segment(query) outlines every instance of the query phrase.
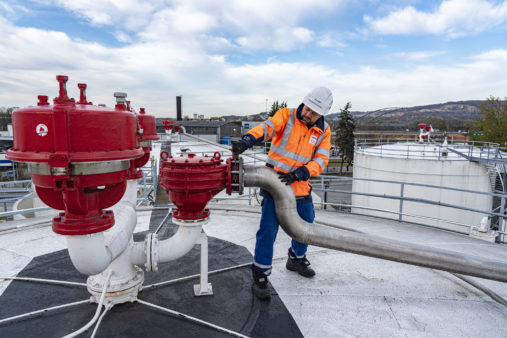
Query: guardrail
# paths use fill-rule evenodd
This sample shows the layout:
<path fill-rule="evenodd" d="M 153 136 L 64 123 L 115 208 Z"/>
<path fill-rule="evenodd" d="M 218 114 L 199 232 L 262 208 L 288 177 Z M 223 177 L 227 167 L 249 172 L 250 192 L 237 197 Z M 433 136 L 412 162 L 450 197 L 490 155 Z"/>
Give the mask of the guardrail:
<path fill-rule="evenodd" d="M 486 216 L 492 220 L 492 226 L 497 227 L 500 234 L 499 241 L 505 243 L 507 216 L 506 194 L 492 193 L 423 184 L 338 176 L 324 174 L 312 179 L 313 191 L 321 194 L 321 201 L 316 203 L 322 209 L 328 209 L 333 206 L 332 211 L 348 213 L 352 213 L 352 207 L 356 210 L 370 210 L 397 215 L 396 219 L 401 222 L 406 222 L 406 217 L 410 217 L 425 220 L 438 221 L 462 227 L 464 231 L 455 231 L 464 234 L 468 234 L 471 227 L 477 225 L 456 222 L 452 220 L 407 213 L 403 210 L 404 202 L 416 203 L 420 204 L 423 211 L 425 205 L 437 205 L 445 207 L 473 212 Z M 433 189 L 455 191 L 473 194 L 487 195 L 500 201 L 500 205 L 493 210 L 483 210 L 475 208 L 471 208 L 443 201 L 409 197 L 405 195 L 405 186 L 414 186 Z M 348 182 L 352 184 L 353 180 L 387 183 L 399 187 L 399 195 L 392 195 L 356 192 L 349 190 L 336 189 L 330 188 L 332 182 Z M 159 158 L 151 157 L 150 166 L 142 168 L 144 176 L 139 182 L 138 187 L 144 192 L 138 200 L 138 205 L 149 205 L 153 202 L 158 184 Z M 381 198 L 399 200 L 397 210 L 388 210 L 358 205 L 352 205 L 350 201 L 353 194 Z M 262 148 L 258 148 L 257 151 L 250 151 L 248 156 L 243 158 L 246 164 L 255 164 L 264 162 L 266 151 Z M 50 208 L 34 208 L 16 211 L 6 211 L 0 214 L 0 218 L 6 219 L 14 215 L 46 210 Z M 235 199 L 240 200 L 248 199 L 250 205 L 253 197 L 258 196 L 255 188 L 248 188 L 243 196 Z M 505 160 L 507 157 L 504 152 L 505 148 L 497 147 L 498 151 L 485 151 L 488 157 L 495 153 L 500 158 Z M 346 194 L 349 200 L 334 200 L 329 198 L 330 193 Z M 464 149 L 481 148 L 483 144 L 463 145 Z M 218 152 L 225 157 L 230 155 L 230 150 L 225 149 Z M 422 221 L 412 223 L 442 229 L 436 226 L 426 224 Z M 207 155 L 215 153 L 215 151 L 205 151 L 196 154 Z M 17 182 L 31 187 L 31 180 Z M 13 182 L 0 182 L 0 189 L 4 186 Z M 390 140 L 376 145 L 395 143 Z M 439 143 L 429 145 L 440 147 Z M 363 145 L 368 144 L 364 142 L 357 142 Z M 362 213 L 354 212 L 354 214 L 363 215 Z M 391 220 L 394 218 L 382 217 Z"/>
<path fill-rule="evenodd" d="M 507 194 L 482 192 L 478 191 L 423 184 L 394 181 L 336 176 L 323 174 L 316 178 L 312 179 L 313 191 L 320 192 L 321 202 L 315 205 L 320 205 L 320 209 L 327 209 L 327 206 L 333 206 L 335 211 L 348 213 L 352 213 L 352 209 L 370 210 L 384 213 L 397 215 L 398 222 L 407 222 L 403 217 L 410 217 L 442 222 L 463 227 L 464 231 L 454 231 L 465 234 L 468 234 L 472 226 L 477 226 L 477 224 L 470 224 L 460 223 L 452 220 L 428 216 L 421 214 L 409 214 L 403 211 L 404 202 L 416 203 L 421 205 L 421 210 L 424 210 L 424 205 L 435 205 L 460 210 L 465 210 L 485 216 L 492 220 L 491 226 L 498 229 L 500 243 L 507 243 L 505 240 L 507 220 Z M 490 196 L 499 200 L 501 204 L 493 210 L 484 210 L 468 207 L 438 200 L 433 200 L 425 198 L 415 198 L 405 196 L 405 186 L 412 186 L 431 189 L 453 191 L 471 194 L 484 195 Z M 332 182 L 349 183 L 352 185 L 353 180 L 360 181 L 377 182 L 395 185 L 399 188 L 400 193 L 396 195 L 356 192 L 351 190 L 333 189 L 330 188 Z M 351 195 L 357 195 L 398 200 L 399 202 L 397 210 L 389 210 L 374 208 L 369 206 L 351 205 Z M 328 197 L 329 193 L 335 193 L 344 194 L 350 196 L 350 200 L 334 201 L 330 202 Z M 409 222 L 417 224 L 449 231 L 451 230 L 420 222 Z M 386 217 L 380 217 L 392 220 L 394 218 Z M 362 215 L 363 214 L 355 212 L 354 214 Z"/>
<path fill-rule="evenodd" d="M 410 159 L 432 159 L 439 160 L 444 158 L 449 161 L 477 161 L 507 164 L 507 153 L 505 148 L 500 147 L 498 143 L 471 141 L 464 143 L 457 143 L 449 142 L 447 147 L 440 143 L 432 142 L 417 143 L 403 138 L 384 138 L 380 139 L 355 139 L 355 151 L 359 153 L 384 157 L 390 157 Z"/>

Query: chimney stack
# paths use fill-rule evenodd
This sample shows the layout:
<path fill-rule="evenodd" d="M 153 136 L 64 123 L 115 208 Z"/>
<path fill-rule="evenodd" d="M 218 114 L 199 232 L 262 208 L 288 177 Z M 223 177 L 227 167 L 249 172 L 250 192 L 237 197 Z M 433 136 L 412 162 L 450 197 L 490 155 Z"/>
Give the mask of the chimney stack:
<path fill-rule="evenodd" d="M 182 121 L 182 117 L 181 100 L 181 96 L 176 96 L 176 101 L 177 117 L 177 121 Z"/>

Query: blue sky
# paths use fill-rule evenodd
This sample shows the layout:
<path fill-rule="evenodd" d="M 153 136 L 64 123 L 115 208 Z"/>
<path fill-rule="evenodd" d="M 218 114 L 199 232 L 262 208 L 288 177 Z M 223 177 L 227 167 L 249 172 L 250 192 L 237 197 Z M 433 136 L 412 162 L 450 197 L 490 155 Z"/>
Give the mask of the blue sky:
<path fill-rule="evenodd" d="M 112 92 L 126 91 L 135 108 L 143 107 L 156 116 L 175 116 L 175 95 L 182 95 L 184 115 L 202 114 L 207 117 L 229 114 L 245 115 L 261 112 L 275 100 L 288 102 L 289 106 L 296 106 L 307 92 L 316 86 L 328 86 L 334 93 L 333 113 L 350 101 L 354 110 L 373 110 L 388 107 L 401 107 L 453 101 L 507 96 L 507 1 L 481 0 L 411 1 L 381 0 L 255 0 L 154 0 L 56 0 L 0 1 L 0 107 L 34 105 L 39 94 L 55 97 L 57 93 L 56 74 L 69 75 L 68 89 L 71 96 L 78 97 L 77 82 L 88 83 L 88 99 L 96 103 L 114 104 Z"/>

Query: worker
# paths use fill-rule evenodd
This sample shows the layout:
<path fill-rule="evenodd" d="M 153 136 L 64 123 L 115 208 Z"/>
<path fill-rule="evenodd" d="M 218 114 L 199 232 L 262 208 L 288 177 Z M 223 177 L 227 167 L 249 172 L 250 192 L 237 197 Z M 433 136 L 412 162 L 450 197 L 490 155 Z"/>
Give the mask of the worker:
<path fill-rule="evenodd" d="M 266 121 L 253 128 L 239 140 L 232 142 L 232 151 L 237 154 L 241 154 L 247 149 L 262 142 L 271 140 L 271 146 L 265 165 L 277 171 L 281 181 L 291 186 L 295 194 L 297 203 L 297 209 L 299 216 L 307 222 L 312 223 L 315 216 L 311 193 L 310 177 L 319 175 L 328 164 L 331 141 L 331 131 L 329 125 L 324 121 L 324 117 L 329 111 L 333 102 L 332 93 L 328 88 L 320 87 L 309 92 L 297 109 L 282 108 Z M 272 270 L 273 248 L 279 225 L 272 196 L 265 190 L 261 188 L 259 195 L 263 196 L 260 226 L 257 232 L 254 260 L 251 266 L 253 277 L 252 290 L 255 296 L 262 300 L 269 300 L 268 277 Z M 313 277 L 315 273 L 306 257 L 308 245 L 297 241 L 293 239 L 288 252 L 287 269 L 298 273 L 304 277 Z"/>

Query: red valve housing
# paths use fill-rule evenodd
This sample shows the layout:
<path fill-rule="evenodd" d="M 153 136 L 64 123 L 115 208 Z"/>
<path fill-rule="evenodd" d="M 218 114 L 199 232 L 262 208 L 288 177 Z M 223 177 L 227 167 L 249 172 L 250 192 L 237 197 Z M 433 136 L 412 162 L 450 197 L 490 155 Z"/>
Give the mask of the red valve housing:
<path fill-rule="evenodd" d="M 138 123 L 138 131 L 137 135 L 138 141 L 144 152 L 143 156 L 132 161 L 131 166 L 129 173 L 129 179 L 141 178 L 143 175 L 142 171 L 137 169 L 144 166 L 148 161 L 150 157 L 150 153 L 152 149 L 152 140 L 158 140 L 159 138 L 156 131 L 156 122 L 155 117 L 151 115 L 147 115 L 144 108 L 140 108 L 139 114 L 136 114 L 137 119 Z M 131 101 L 127 101 L 128 103 Z"/>
<path fill-rule="evenodd" d="M 173 217 L 178 220 L 185 222 L 197 221 L 206 219 L 209 215 L 209 210 L 204 207 L 213 197 L 227 186 L 230 175 L 230 166 L 221 163 L 220 153 L 216 152 L 212 157 L 205 156 L 203 157 L 192 154 L 184 154 L 175 157 L 169 156 L 165 150 L 161 154 L 162 161 L 161 165 L 160 178 L 161 185 L 165 188 L 168 195 L 172 202 L 177 206 L 177 210 L 173 212 Z"/>
<path fill-rule="evenodd" d="M 172 130 L 176 132 L 180 131 L 179 130 L 179 126 L 174 123 L 174 121 L 170 120 L 164 120 L 163 122 L 163 126 L 165 130 Z"/>
<path fill-rule="evenodd" d="M 14 137 L 14 144 L 5 157 L 12 161 L 26 162 L 38 195 L 44 203 L 55 209 L 66 211 L 53 220 L 53 230 L 57 233 L 67 235 L 83 235 L 106 230 L 115 224 L 112 212 L 103 210 L 117 203 L 125 193 L 127 174 L 131 160 L 141 157 L 145 154 L 137 139 L 137 124 L 135 114 L 126 110 L 95 106 L 86 100 L 85 92 L 86 84 L 78 84 L 82 94 L 78 102 L 67 96 L 66 85 L 68 76 L 56 76 L 60 86 L 59 96 L 54 99 L 54 105 L 49 104 L 46 96 L 40 96 L 37 107 L 29 107 L 15 110 L 12 117 Z"/>

